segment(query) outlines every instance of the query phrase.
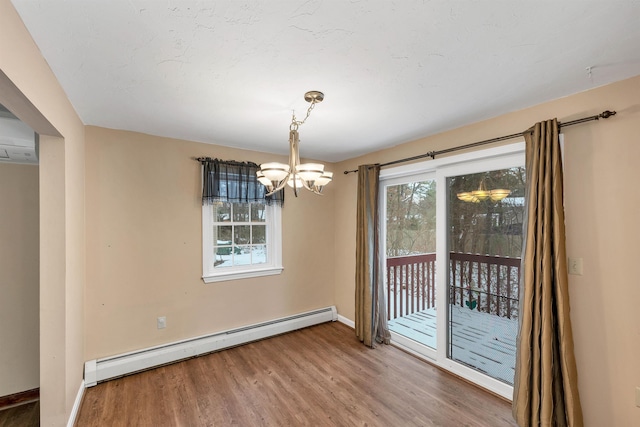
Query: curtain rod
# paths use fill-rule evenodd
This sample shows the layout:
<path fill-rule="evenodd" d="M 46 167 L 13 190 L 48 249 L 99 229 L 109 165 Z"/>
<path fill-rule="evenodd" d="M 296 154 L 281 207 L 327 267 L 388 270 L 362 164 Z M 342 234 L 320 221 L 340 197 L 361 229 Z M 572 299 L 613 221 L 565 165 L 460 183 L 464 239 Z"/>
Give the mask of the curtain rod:
<path fill-rule="evenodd" d="M 435 159 L 436 156 L 443 154 L 484 145 L 505 140 L 517 138 L 523 136 L 524 132 L 523 132 L 513 134 L 471 143 L 437 151 L 431 151 L 423 154 L 379 164 L 380 168 L 381 167 L 427 158 Z M 559 123 L 559 128 L 566 127 L 590 121 L 598 120 L 601 118 L 606 119 L 617 114 L 617 112 L 607 110 L 599 114 L 570 121 L 563 123 Z M 344 175 L 352 173 L 358 172 L 358 169 L 344 171 Z"/>
<path fill-rule="evenodd" d="M 232 160 L 221 160 L 216 158 L 206 157 L 194 157 L 192 159 L 201 163 L 205 163 L 204 162 L 217 160 L 221 163 L 228 164 L 226 165 L 245 166 L 249 165 L 252 166 L 257 166 L 257 164 L 253 162 L 244 162 Z"/>

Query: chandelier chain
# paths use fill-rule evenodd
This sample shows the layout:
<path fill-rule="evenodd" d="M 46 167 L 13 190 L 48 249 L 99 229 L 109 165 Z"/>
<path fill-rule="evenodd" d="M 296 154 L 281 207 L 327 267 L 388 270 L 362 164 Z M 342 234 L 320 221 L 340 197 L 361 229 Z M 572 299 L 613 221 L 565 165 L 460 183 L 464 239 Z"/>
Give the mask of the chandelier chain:
<path fill-rule="evenodd" d="M 292 122 L 290 126 L 290 130 L 297 130 L 300 125 L 304 124 L 309 117 L 314 107 L 317 102 L 318 101 L 314 100 L 310 103 L 310 106 L 308 107 L 306 115 L 304 119 L 300 121 L 296 120 L 295 114 L 295 110 L 293 111 Z"/>

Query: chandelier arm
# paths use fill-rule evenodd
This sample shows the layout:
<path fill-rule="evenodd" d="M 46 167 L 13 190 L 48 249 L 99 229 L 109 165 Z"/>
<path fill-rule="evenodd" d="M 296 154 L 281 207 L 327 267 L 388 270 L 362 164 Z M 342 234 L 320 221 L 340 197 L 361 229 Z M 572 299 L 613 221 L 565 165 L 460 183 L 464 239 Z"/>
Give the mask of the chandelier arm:
<path fill-rule="evenodd" d="M 308 190 L 313 192 L 314 191 L 312 187 L 308 185 L 307 181 L 301 178 L 300 179 L 300 180 L 304 188 L 306 188 Z"/>
<path fill-rule="evenodd" d="M 272 195 L 280 190 L 284 188 L 284 187 L 287 183 L 291 174 L 290 172 L 289 172 L 286 177 L 282 179 L 278 185 L 272 191 L 267 193 L 266 195 L 268 196 Z"/>
<path fill-rule="evenodd" d="M 299 156 L 299 148 L 298 150 L 299 135 L 297 131 L 297 125 L 295 130 L 291 130 L 289 139 L 290 143 L 289 164 L 290 170 L 290 174 L 287 180 L 291 179 L 293 183 L 292 187 L 294 192 L 294 196 L 298 198 L 298 188 L 297 186 L 298 176 L 296 168 L 299 163 L 300 165 Z"/>
<path fill-rule="evenodd" d="M 304 188 L 310 191 L 315 192 L 313 188 L 298 174 L 297 167 L 301 164 L 299 154 L 299 135 L 296 129 L 295 130 L 290 131 L 290 170 L 293 177 L 294 187 L 294 192 L 297 198 L 297 191 L 298 187 L 297 185 L 298 179 Z M 315 104 L 315 100 L 312 104 Z M 309 115 L 308 111 L 307 118 Z"/>
<path fill-rule="evenodd" d="M 299 150 L 299 135 L 297 130 L 291 130 L 290 133 L 290 139 L 289 137 L 290 146 L 289 161 L 292 173 L 295 173 L 295 166 L 300 165 Z"/>

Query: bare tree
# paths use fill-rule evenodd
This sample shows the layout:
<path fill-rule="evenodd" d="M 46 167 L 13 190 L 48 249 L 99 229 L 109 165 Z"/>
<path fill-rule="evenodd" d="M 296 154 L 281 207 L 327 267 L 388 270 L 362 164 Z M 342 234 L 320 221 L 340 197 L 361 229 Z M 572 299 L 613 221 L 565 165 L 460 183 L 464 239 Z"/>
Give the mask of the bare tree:
<path fill-rule="evenodd" d="M 387 187 L 387 253 L 389 257 L 431 252 L 435 252 L 435 183 L 432 179 L 427 181 L 414 182 Z"/>

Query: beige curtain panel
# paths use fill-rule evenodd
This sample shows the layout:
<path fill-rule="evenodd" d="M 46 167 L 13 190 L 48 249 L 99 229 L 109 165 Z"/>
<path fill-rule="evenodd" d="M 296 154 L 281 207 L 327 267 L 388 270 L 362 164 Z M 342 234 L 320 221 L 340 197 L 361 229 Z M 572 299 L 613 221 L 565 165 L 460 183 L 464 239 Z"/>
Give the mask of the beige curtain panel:
<path fill-rule="evenodd" d="M 367 346 L 374 347 L 376 342 L 388 344 L 390 340 L 390 333 L 388 327 L 385 300 L 383 279 L 379 271 L 379 221 L 378 217 L 379 165 L 361 165 L 358 172 L 357 211 L 356 262 L 356 289 L 355 326 L 356 336 Z"/>
<path fill-rule="evenodd" d="M 527 182 L 524 256 L 522 260 L 523 282 L 520 304 L 520 327 L 517 342 L 516 365 L 513 401 L 513 415 L 520 427 L 541 426 L 584 426 L 577 384 L 577 375 L 570 317 L 565 240 L 565 229 L 563 203 L 563 180 L 558 121 L 554 119 L 536 124 L 531 132 L 525 133 Z"/>

